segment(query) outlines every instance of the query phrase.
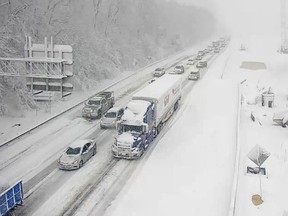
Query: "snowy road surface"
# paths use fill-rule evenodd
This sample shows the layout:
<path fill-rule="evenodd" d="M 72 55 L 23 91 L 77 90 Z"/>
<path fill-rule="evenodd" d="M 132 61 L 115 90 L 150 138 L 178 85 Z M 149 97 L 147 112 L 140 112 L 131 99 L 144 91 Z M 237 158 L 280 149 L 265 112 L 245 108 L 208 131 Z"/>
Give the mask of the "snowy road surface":
<path fill-rule="evenodd" d="M 36 215 L 38 210 L 41 215 L 46 213 L 51 214 L 45 207 L 46 200 L 52 200 L 55 214 L 63 214 L 67 209 L 70 203 L 75 201 L 81 190 L 89 185 L 92 179 L 92 181 L 100 177 L 102 172 L 112 159 L 110 151 L 114 131 L 99 131 L 99 121 L 88 122 L 80 117 L 80 110 L 78 109 L 65 114 L 61 119 L 46 125 L 42 128 L 30 135 L 25 137 L 10 145 L 2 147 L 0 154 L 1 175 L 4 174 L 11 183 L 21 178 L 24 180 L 25 206 L 18 209 L 18 213 L 25 215 L 30 215 L 34 211 Z M 65 147 L 74 140 L 81 138 L 97 138 L 99 148 L 96 156 L 91 160 L 78 172 L 67 172 L 58 170 L 56 166 L 56 161 Z M 127 85 L 120 87 L 120 91 L 115 89 L 118 100 L 116 105 L 124 106 L 133 92 L 137 90 L 142 84 L 146 85 L 151 76 L 151 67 L 145 69 L 139 80 L 131 85 Z M 194 53 L 198 50 L 194 50 L 184 53 L 185 55 Z M 64 190 L 69 191 L 67 194 L 63 193 Z M 58 194 L 64 194 L 64 199 Z"/>
<path fill-rule="evenodd" d="M 169 131 L 158 143 L 151 155 L 147 161 L 143 161 L 141 169 L 137 169 L 106 213 L 106 215 L 212 215 L 227 215 L 229 209 L 230 195 L 231 191 L 233 174 L 236 145 L 236 130 L 237 126 L 236 122 L 238 105 L 238 86 L 237 82 L 229 82 L 220 79 L 224 68 L 227 57 L 227 52 L 211 65 L 204 78 L 198 82 L 191 92 L 185 104 L 177 114 Z"/>

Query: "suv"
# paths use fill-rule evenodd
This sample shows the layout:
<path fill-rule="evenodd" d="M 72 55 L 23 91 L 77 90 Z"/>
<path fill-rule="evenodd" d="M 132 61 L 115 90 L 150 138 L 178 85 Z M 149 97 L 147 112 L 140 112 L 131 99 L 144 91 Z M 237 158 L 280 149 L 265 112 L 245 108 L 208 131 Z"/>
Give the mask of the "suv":
<path fill-rule="evenodd" d="M 100 127 L 101 129 L 106 128 L 115 128 L 116 126 L 116 122 L 121 118 L 124 113 L 124 109 L 120 107 L 114 107 L 107 111 L 107 112 L 101 119 L 100 123 Z"/>
<path fill-rule="evenodd" d="M 156 68 L 154 72 L 154 77 L 159 77 L 165 74 L 165 68 L 163 67 L 159 68 Z"/>
<path fill-rule="evenodd" d="M 195 66 L 198 68 L 202 68 L 207 67 L 207 61 L 199 61 L 197 65 Z"/>

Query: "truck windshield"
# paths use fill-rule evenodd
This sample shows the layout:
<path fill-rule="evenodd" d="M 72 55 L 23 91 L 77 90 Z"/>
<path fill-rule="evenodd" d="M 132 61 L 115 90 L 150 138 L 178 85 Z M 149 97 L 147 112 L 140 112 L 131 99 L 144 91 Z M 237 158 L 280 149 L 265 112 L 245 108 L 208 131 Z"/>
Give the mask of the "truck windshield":
<path fill-rule="evenodd" d="M 89 100 L 88 103 L 88 105 L 100 105 L 100 101 L 98 100 Z"/>
<path fill-rule="evenodd" d="M 142 133 L 142 126 L 128 125 L 123 125 L 123 132 L 129 132 Z"/>

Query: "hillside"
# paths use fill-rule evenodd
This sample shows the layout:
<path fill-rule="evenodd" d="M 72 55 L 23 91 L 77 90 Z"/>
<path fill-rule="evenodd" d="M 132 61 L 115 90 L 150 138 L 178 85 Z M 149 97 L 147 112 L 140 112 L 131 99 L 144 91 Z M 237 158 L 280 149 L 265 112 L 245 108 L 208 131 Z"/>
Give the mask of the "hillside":
<path fill-rule="evenodd" d="M 23 51 L 25 36 L 31 36 L 36 43 L 42 43 L 45 36 L 53 36 L 55 43 L 71 45 L 74 51 L 74 76 L 72 80 L 75 91 L 86 90 L 96 85 L 102 80 L 111 78 L 123 71 L 134 70 L 142 66 L 176 52 L 209 37 L 215 28 L 215 22 L 213 16 L 206 10 L 192 6 L 181 5 L 163 0 L 128 0 L 124 1 L 116 0 L 85 0 L 81 1 L 71 0 L 51 0 L 47 1 L 35 0 L 7 0 L 10 4 L 0 6 L 0 57 L 23 57 Z M 25 78 L 13 78 L 5 79 L 0 77 L 0 115 L 7 114 L 9 109 L 17 107 L 21 109 L 32 108 L 34 103 L 26 89 Z"/>

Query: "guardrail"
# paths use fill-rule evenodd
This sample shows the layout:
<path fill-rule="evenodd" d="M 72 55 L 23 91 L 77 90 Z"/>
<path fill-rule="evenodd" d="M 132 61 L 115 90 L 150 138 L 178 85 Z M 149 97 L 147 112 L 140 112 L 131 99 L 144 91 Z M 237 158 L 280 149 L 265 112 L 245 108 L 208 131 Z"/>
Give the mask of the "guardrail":
<path fill-rule="evenodd" d="M 238 99 L 237 116 L 237 120 L 236 127 L 237 125 L 236 132 L 236 158 L 234 168 L 233 181 L 232 186 L 231 197 L 230 206 L 228 214 L 228 216 L 235 216 L 235 210 L 237 198 L 238 184 L 239 170 L 240 162 L 239 164 L 240 158 L 240 127 L 241 115 L 242 95 L 242 91 L 241 84 L 244 82 L 240 82 L 242 83 L 238 84 Z"/>

